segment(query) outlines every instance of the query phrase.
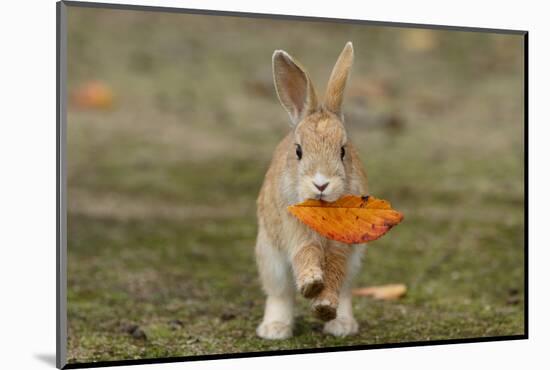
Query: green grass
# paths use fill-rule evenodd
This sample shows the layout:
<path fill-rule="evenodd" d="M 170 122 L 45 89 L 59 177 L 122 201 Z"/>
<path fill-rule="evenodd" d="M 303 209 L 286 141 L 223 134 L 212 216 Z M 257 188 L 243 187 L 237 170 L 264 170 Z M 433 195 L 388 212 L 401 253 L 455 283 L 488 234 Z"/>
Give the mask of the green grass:
<path fill-rule="evenodd" d="M 106 80 L 116 94 L 115 108 L 110 112 L 82 111 L 70 105 L 68 123 L 68 276 L 69 362 L 80 362 L 402 342 L 523 334 L 524 234 L 522 43 L 520 37 L 430 30 L 437 41 L 433 49 L 421 51 L 405 48 L 409 30 L 329 24 L 305 23 L 279 28 L 277 22 L 218 17 L 215 30 L 201 17 L 171 14 L 69 9 L 69 90 L 90 79 Z M 310 70 L 316 82 L 325 80 L 339 51 L 348 39 L 353 40 L 358 55 L 347 96 L 348 128 L 367 168 L 371 194 L 387 199 L 406 215 L 403 223 L 368 248 L 356 286 L 399 283 L 408 285 L 407 296 L 395 302 L 356 297 L 353 307 L 361 327 L 358 336 L 335 338 L 322 334 L 322 323 L 314 319 L 305 300 L 299 299 L 295 337 L 282 341 L 263 341 L 254 335 L 264 307 L 253 254 L 256 230 L 255 201 L 273 150 L 288 128 L 286 114 L 278 104 L 270 82 L 270 56 L 274 48 L 284 48 L 297 56 Z M 138 325 L 147 338 L 134 338 L 127 328 Z M 364 87 L 379 86 L 378 92 L 364 91 Z"/>

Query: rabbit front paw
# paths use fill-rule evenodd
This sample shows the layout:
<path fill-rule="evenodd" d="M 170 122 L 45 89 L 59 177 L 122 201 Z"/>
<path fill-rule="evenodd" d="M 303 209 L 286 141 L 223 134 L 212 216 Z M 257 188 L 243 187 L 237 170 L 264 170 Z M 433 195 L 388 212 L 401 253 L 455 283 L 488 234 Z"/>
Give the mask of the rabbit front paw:
<path fill-rule="evenodd" d="M 302 295 L 306 298 L 312 298 L 318 295 L 324 288 L 323 273 L 321 269 L 311 269 L 306 272 L 300 275 L 297 281 L 297 285 L 298 289 Z"/>
<path fill-rule="evenodd" d="M 337 311 L 338 301 L 325 298 L 319 299 L 320 298 L 313 300 L 312 307 L 315 316 L 323 321 L 329 321 L 335 319 Z"/>

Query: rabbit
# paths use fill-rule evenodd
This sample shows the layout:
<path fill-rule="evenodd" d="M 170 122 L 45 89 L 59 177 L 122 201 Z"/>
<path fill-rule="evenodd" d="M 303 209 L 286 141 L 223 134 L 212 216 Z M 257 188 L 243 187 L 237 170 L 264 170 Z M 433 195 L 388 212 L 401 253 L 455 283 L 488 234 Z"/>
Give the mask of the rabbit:
<path fill-rule="evenodd" d="M 291 131 L 277 146 L 257 199 L 258 231 L 255 252 L 260 277 L 263 289 L 267 295 L 263 320 L 256 330 L 257 336 L 267 339 L 284 339 L 292 336 L 293 326 L 293 308 L 296 290 L 310 300 L 314 315 L 324 321 L 324 332 L 337 336 L 347 336 L 358 332 L 358 324 L 353 315 L 351 299 L 351 281 L 360 266 L 364 245 L 350 245 L 326 239 L 303 224 L 287 211 L 287 206 L 311 199 L 318 199 L 331 202 L 346 194 L 368 195 L 366 173 L 345 129 L 342 108 L 343 95 L 354 57 L 352 42 L 347 42 L 331 73 L 323 101 L 319 102 L 314 88 L 306 70 L 296 60 L 283 50 L 275 50 L 272 59 L 272 64 L 275 89 L 281 104 L 290 115 Z"/>

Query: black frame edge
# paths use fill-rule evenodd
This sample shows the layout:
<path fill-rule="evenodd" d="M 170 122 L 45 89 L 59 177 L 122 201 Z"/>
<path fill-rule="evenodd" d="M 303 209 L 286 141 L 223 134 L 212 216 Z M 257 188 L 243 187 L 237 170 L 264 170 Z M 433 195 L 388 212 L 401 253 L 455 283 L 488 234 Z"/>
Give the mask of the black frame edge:
<path fill-rule="evenodd" d="M 524 303 L 523 309 L 524 319 L 523 318 L 525 338 L 529 338 L 529 251 L 529 32 L 525 32 L 523 36 L 523 100 L 524 98 L 523 106 L 523 128 L 524 126 L 523 139 L 524 173 L 523 182 L 524 201 L 523 205 L 524 219 L 523 257 L 524 291 L 524 295 L 523 299 Z"/>

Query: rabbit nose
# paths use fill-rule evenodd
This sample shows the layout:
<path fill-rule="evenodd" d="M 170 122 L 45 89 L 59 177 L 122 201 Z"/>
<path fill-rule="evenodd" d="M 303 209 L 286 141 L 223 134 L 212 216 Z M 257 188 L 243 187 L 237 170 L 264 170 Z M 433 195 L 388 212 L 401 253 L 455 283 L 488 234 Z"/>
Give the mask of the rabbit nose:
<path fill-rule="evenodd" d="M 323 191 L 326 189 L 329 184 L 329 182 L 327 182 L 321 185 L 318 185 L 318 184 L 314 182 L 315 183 L 313 183 L 318 190 L 322 192 Z"/>

